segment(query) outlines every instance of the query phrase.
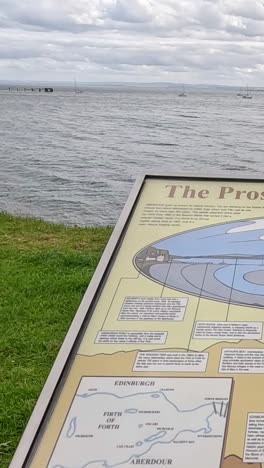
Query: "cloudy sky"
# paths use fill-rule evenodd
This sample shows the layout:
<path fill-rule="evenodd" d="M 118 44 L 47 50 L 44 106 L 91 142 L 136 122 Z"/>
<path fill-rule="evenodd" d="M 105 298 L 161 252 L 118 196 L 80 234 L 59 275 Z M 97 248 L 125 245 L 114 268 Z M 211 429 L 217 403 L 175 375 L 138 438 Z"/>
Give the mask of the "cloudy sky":
<path fill-rule="evenodd" d="M 78 81 L 135 81 L 139 82 L 162 81 L 194 83 L 205 83 L 249 85 L 264 86 L 264 0 L 0 0 L 0 80 L 20 79 L 71 81 L 76 77 Z"/>

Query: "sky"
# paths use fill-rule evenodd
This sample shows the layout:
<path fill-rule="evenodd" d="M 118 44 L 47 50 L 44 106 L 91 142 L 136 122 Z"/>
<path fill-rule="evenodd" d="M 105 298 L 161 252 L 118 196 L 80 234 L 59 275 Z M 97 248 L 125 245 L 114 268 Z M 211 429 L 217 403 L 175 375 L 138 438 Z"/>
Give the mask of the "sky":
<path fill-rule="evenodd" d="M 264 86 L 264 0 L 0 0 L 0 80 L 72 81 L 75 79 L 79 82 L 173 82 L 180 83 Z"/>

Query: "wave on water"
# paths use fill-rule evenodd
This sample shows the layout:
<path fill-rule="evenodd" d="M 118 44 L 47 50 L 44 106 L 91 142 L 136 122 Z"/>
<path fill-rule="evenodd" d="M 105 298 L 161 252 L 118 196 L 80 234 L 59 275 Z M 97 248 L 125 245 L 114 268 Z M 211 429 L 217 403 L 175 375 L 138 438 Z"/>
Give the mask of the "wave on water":
<path fill-rule="evenodd" d="M 68 224 L 91 225 L 114 224 L 117 219 L 137 175 L 143 172 L 157 172 L 214 173 L 215 169 L 220 173 L 258 174 L 262 172 L 264 136 L 260 122 L 263 113 L 264 93 L 257 94 L 250 102 L 239 100 L 233 92 L 223 90 L 217 93 L 189 92 L 185 100 L 178 99 L 174 90 L 153 90 L 114 88 L 105 90 L 94 88 L 76 98 L 75 94 L 59 91 L 50 95 L 33 96 L 26 93 L 21 94 L 1 92 L 1 101 L 0 194 L 0 209 L 11 213 L 31 215 L 51 221 Z"/>

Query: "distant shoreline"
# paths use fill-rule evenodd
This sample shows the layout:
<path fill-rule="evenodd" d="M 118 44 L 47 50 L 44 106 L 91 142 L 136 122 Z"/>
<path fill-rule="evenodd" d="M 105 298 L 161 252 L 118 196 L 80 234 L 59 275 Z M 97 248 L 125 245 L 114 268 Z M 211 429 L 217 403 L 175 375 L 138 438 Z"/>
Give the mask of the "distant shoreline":
<path fill-rule="evenodd" d="M 112 88 L 149 88 L 178 89 L 176 90 L 182 89 L 182 83 L 166 82 L 110 82 L 112 81 L 104 82 L 82 82 L 82 81 L 77 83 L 79 88 Z M 73 89 L 77 85 L 72 81 L 61 81 L 29 80 L 31 79 L 23 81 L 9 80 L 0 80 L 0 89 L 8 87 L 21 87 L 28 86 L 45 87 L 43 86 L 58 88 Z M 185 87 L 188 89 L 199 90 L 217 91 L 231 90 L 239 90 L 244 87 L 240 84 L 234 85 L 209 84 L 201 83 L 199 84 L 185 83 Z M 264 92 L 264 87 L 258 86 L 249 86 L 252 91 L 257 92 Z"/>

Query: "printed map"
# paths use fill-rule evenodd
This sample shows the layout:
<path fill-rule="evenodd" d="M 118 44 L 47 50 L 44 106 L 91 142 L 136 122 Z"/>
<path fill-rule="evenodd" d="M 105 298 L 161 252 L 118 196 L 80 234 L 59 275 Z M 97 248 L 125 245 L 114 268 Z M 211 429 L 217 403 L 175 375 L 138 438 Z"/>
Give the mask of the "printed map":
<path fill-rule="evenodd" d="M 182 452 L 186 452 L 184 456 L 186 463 L 184 467 L 191 468 L 193 465 L 188 453 L 189 447 L 192 446 L 192 455 L 201 459 L 205 468 L 219 468 L 228 413 L 232 379 L 152 378 L 101 378 L 83 377 L 64 425 L 48 468 L 82 468 L 90 466 L 94 468 L 108 468 L 140 464 L 140 460 L 148 460 L 150 465 L 152 460 L 160 460 L 161 464 L 176 466 L 176 460 Z M 204 456 L 205 449 L 208 454 L 205 461 Z M 195 393 L 191 394 L 194 386 Z"/>

